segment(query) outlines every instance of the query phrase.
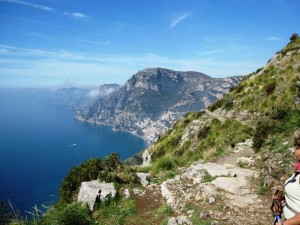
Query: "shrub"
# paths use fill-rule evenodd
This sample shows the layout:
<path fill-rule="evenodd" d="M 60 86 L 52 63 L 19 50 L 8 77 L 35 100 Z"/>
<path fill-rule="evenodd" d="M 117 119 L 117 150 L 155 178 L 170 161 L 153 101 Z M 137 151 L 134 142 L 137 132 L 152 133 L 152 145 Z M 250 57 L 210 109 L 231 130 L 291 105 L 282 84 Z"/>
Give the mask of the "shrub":
<path fill-rule="evenodd" d="M 71 204 L 67 205 L 62 205 L 58 207 L 49 209 L 42 219 L 41 224 L 42 225 L 88 225 L 92 224 L 92 222 L 89 213 L 89 209 L 86 207 L 76 203 Z"/>
<path fill-rule="evenodd" d="M 161 207 L 157 209 L 157 213 L 159 214 L 163 214 L 168 216 L 172 214 L 173 212 L 172 208 L 168 205 L 162 205 Z"/>
<path fill-rule="evenodd" d="M 137 183 L 138 179 L 132 168 L 129 167 L 120 162 L 120 158 L 118 154 L 116 153 L 112 153 L 112 154 L 106 157 L 103 161 L 103 166 L 102 170 L 98 171 L 98 177 L 101 181 L 110 182 L 115 182 L 121 184 Z"/>
<path fill-rule="evenodd" d="M 262 117 L 264 118 L 259 119 L 256 125 L 256 127 L 253 138 L 253 147 L 256 153 L 257 153 L 267 138 L 269 134 L 273 133 L 276 129 L 277 126 L 276 121 L 273 120 L 267 117 Z"/>
<path fill-rule="evenodd" d="M 126 201 L 124 201 L 120 199 L 110 199 L 103 204 L 99 205 L 97 209 L 97 213 L 93 216 L 97 216 L 97 220 L 99 225 L 114 224 L 118 224 L 123 225 L 121 224 L 126 224 L 125 222 L 128 217 L 136 216 L 136 208 L 135 201 L 130 199 L 126 199 Z"/>
<path fill-rule="evenodd" d="M 203 128 L 199 130 L 198 134 L 198 138 L 201 139 L 202 139 L 206 138 L 209 133 L 209 132 L 211 128 L 210 126 L 207 126 L 203 127 Z"/>
<path fill-rule="evenodd" d="M 256 74 L 260 72 L 263 68 L 258 68 L 255 72 Z"/>
<path fill-rule="evenodd" d="M 291 43 L 292 42 L 294 41 L 298 38 L 298 34 L 297 33 L 293 33 L 290 38 Z"/>
<path fill-rule="evenodd" d="M 244 85 L 240 84 L 236 87 L 236 91 L 237 93 L 241 93 L 244 88 Z"/>
<path fill-rule="evenodd" d="M 270 119 L 280 120 L 285 118 L 289 113 L 290 110 L 292 110 L 286 107 L 277 107 L 275 108 L 274 108 L 272 113 L 270 117 L 272 118 Z"/>
<path fill-rule="evenodd" d="M 224 101 L 223 105 L 222 105 L 225 110 L 229 110 L 232 109 L 234 104 L 233 103 L 233 99 L 230 97 L 226 97 L 224 100 Z"/>
<path fill-rule="evenodd" d="M 171 157 L 167 156 L 163 156 L 165 157 L 160 158 L 155 162 L 154 163 L 153 167 L 152 169 L 154 173 L 157 173 L 161 171 L 171 170 L 175 168 L 176 165 L 174 161 Z"/>
<path fill-rule="evenodd" d="M 60 200 L 64 203 L 71 203 L 74 199 L 75 195 L 78 191 L 82 182 L 87 181 L 94 180 L 99 178 L 101 181 L 110 182 L 116 182 L 121 184 L 126 183 L 126 184 L 139 182 L 137 177 L 131 168 L 125 165 L 119 161 L 120 159 L 118 153 L 113 153 L 108 156 L 102 161 L 98 158 L 90 159 L 78 166 L 73 167 L 63 181 L 59 193 L 61 198 Z"/>
<path fill-rule="evenodd" d="M 273 93 L 276 87 L 276 83 L 273 82 L 273 83 L 268 84 L 265 88 L 265 92 L 267 96 L 268 96 Z"/>
<path fill-rule="evenodd" d="M 161 143 L 158 143 L 156 147 L 151 156 L 153 162 L 154 161 L 156 160 L 156 159 L 161 157 L 165 155 L 166 153 L 166 148 L 164 144 L 160 142 Z"/>
<path fill-rule="evenodd" d="M 213 104 L 209 106 L 208 105 L 208 109 L 212 112 L 221 107 L 223 104 L 224 99 L 223 98 L 217 101 Z"/>
<path fill-rule="evenodd" d="M 73 199 L 74 195 L 78 190 L 81 184 L 81 182 L 93 180 L 97 179 L 99 171 L 102 170 L 103 166 L 101 160 L 98 158 L 93 158 L 95 159 L 90 159 L 86 161 L 79 166 L 75 166 L 69 171 L 67 176 L 65 177 L 63 181 L 60 189 L 59 192 L 61 199 L 62 202 L 71 203 Z"/>

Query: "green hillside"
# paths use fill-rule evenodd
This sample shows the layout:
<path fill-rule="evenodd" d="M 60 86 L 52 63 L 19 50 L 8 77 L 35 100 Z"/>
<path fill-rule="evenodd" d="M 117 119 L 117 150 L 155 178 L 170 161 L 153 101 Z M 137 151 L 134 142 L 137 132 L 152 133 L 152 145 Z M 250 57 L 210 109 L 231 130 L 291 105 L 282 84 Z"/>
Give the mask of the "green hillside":
<path fill-rule="evenodd" d="M 296 37 L 285 47 L 281 51 L 277 52 L 273 58 L 269 60 L 265 67 L 261 68 L 245 77 L 239 85 L 234 88 L 220 100 L 210 106 L 207 111 L 190 113 L 180 120 L 149 149 L 152 155 L 153 164 L 150 170 L 155 173 L 176 169 L 177 167 L 186 166 L 196 160 L 201 159 L 208 160 L 214 157 L 223 155 L 231 151 L 237 143 L 242 142 L 249 138 L 253 139 L 255 152 L 270 151 L 284 151 L 293 146 L 291 138 L 293 133 L 300 125 L 300 38 Z M 289 141 L 287 145 L 282 145 L 284 141 Z"/>

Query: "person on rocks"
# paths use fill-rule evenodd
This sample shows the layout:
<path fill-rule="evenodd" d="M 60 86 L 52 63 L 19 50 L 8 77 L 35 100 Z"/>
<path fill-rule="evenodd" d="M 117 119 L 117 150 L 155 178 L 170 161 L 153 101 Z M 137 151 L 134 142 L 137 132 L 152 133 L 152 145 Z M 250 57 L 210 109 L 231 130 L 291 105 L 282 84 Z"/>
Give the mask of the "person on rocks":
<path fill-rule="evenodd" d="M 284 185 L 285 197 L 285 204 L 283 208 L 283 213 L 285 220 L 280 222 L 277 222 L 276 225 L 300 225 L 300 171 L 300 129 L 299 129 L 294 132 L 294 144 L 295 148 L 294 151 L 294 155 L 298 163 L 294 165 L 295 169 L 295 173 L 288 179 L 287 180 Z"/>

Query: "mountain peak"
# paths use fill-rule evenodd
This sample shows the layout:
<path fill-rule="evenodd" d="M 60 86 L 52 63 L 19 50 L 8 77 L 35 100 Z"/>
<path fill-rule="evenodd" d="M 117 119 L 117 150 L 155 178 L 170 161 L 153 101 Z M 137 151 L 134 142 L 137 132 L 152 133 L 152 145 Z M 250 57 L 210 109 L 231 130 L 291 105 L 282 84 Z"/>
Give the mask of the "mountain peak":
<path fill-rule="evenodd" d="M 182 76 L 186 78 L 202 78 L 211 79 L 211 77 L 203 73 L 194 71 L 177 71 L 165 68 L 158 67 L 156 68 L 148 68 L 138 71 L 136 75 L 174 75 L 178 75 Z"/>
<path fill-rule="evenodd" d="M 218 99 L 233 86 L 240 82 L 243 77 L 223 78 L 212 78 L 202 73 L 190 71 L 184 72 L 161 68 L 148 68 L 139 71 L 128 80 L 125 85 L 104 98 L 100 98 L 97 102 L 84 113 L 79 114 L 79 119 L 87 120 L 91 122 L 99 123 L 112 126 L 116 129 L 129 131 L 136 135 L 142 136 L 149 141 L 155 140 L 158 136 L 169 128 L 181 117 L 185 114 L 191 111 L 197 111 L 206 107 L 211 103 Z"/>

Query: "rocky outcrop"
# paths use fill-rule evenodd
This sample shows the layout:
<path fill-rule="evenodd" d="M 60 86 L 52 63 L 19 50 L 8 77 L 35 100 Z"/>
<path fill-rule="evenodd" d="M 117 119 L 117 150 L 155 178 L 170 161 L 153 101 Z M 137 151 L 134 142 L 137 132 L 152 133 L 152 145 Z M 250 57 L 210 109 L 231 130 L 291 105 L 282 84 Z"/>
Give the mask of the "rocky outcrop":
<path fill-rule="evenodd" d="M 77 113 L 77 118 L 83 120 L 94 123 L 108 125 L 117 130 L 128 131 L 150 142 L 155 141 L 159 136 L 170 128 L 177 120 L 188 112 L 201 110 L 218 99 L 232 87 L 239 83 L 243 77 L 238 76 L 227 78 L 212 78 L 202 73 L 194 72 L 182 72 L 159 68 L 141 70 L 125 83 L 126 84 L 107 96 L 101 97 L 90 107 Z"/>
<path fill-rule="evenodd" d="M 116 191 L 113 183 L 101 183 L 97 180 L 93 180 L 93 181 L 86 182 L 82 182 L 81 185 L 78 196 L 77 201 L 78 202 L 82 203 L 86 203 L 91 211 L 95 210 L 94 209 L 94 206 L 97 201 L 103 202 L 104 201 L 110 196 L 111 197 L 115 197 L 116 193 Z"/>

